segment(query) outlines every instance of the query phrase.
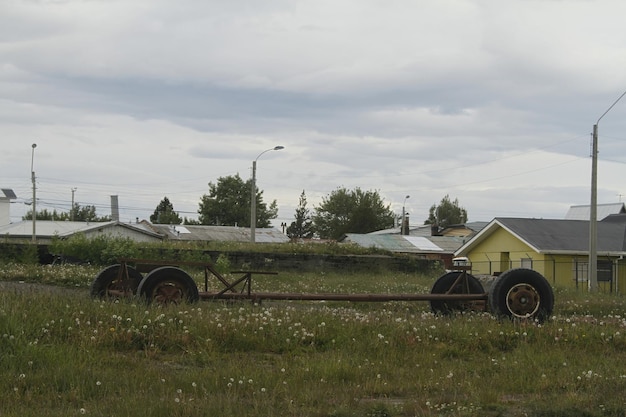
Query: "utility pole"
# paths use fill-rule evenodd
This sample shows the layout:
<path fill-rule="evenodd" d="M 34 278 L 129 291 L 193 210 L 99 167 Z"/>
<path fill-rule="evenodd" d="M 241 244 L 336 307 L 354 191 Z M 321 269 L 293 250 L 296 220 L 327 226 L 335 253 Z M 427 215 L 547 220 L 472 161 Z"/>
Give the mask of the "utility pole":
<path fill-rule="evenodd" d="M 592 164 L 591 187 L 590 217 L 589 228 L 589 250 L 588 273 L 588 291 L 593 292 L 598 291 L 597 270 L 597 192 L 598 138 L 598 125 L 601 119 L 626 95 L 626 90 L 600 117 L 593 126 L 592 143 Z"/>
<path fill-rule="evenodd" d="M 31 165 L 31 170 L 32 192 L 32 243 L 36 243 L 36 178 L 34 168 L 34 152 L 37 145 L 34 143 L 32 144 Z"/>

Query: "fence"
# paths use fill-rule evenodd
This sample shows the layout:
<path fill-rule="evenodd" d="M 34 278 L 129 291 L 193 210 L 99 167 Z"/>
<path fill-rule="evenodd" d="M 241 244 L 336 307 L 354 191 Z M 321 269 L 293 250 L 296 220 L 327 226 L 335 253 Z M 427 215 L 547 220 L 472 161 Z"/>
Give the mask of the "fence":
<path fill-rule="evenodd" d="M 566 259 L 559 259 L 537 260 L 530 258 L 503 261 L 497 260 L 472 262 L 472 269 L 473 273 L 492 275 L 496 276 L 509 269 L 520 268 L 532 269 L 542 273 L 550 283 L 568 286 L 573 286 L 578 289 L 588 289 L 588 257 L 575 257 Z M 598 257 L 597 270 L 597 278 L 600 291 L 607 292 L 619 292 L 619 282 L 626 280 L 626 262 L 617 258 L 604 258 Z"/>

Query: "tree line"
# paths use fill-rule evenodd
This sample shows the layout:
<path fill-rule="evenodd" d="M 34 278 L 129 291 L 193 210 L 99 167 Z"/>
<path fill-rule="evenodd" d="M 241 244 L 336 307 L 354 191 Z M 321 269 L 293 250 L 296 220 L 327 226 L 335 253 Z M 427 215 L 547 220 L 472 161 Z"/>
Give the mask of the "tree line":
<path fill-rule="evenodd" d="M 365 191 L 358 187 L 351 190 L 344 187 L 339 187 L 323 198 L 320 204 L 310 210 L 304 189 L 300 195 L 299 202 L 294 214 L 294 219 L 286 228 L 287 235 L 293 239 L 307 239 L 315 237 L 323 239 L 337 239 L 348 233 L 365 233 L 395 227 L 396 217 L 389 204 L 385 204 L 378 191 L 371 190 Z M 209 192 L 201 197 L 198 212 L 198 220 L 180 216 L 167 196 L 161 200 L 150 217 L 151 222 L 157 224 L 220 225 L 246 227 L 251 226 L 251 179 L 245 181 L 237 174 L 232 176 L 220 177 L 215 183 L 209 182 Z M 453 224 L 461 224 L 467 222 L 467 211 L 460 206 L 457 199 L 453 200 L 447 195 L 438 203 L 430 207 L 428 219 L 423 223 L 432 225 L 440 229 Z M 37 220 L 111 221 L 110 216 L 97 217 L 94 206 L 81 207 L 76 203 L 69 214 L 45 211 L 37 212 Z M 272 220 L 277 218 L 278 208 L 276 199 L 267 204 L 263 199 L 263 191 L 256 188 L 256 224 L 258 228 L 270 227 Z M 32 219 L 31 211 L 23 219 Z"/>
<path fill-rule="evenodd" d="M 371 190 L 365 191 L 358 187 L 351 190 L 341 186 L 323 198 L 321 203 L 310 210 L 304 189 L 300 195 L 299 202 L 294 214 L 294 219 L 286 228 L 286 234 L 293 239 L 307 239 L 315 237 L 323 239 L 337 239 L 347 233 L 365 233 L 395 227 L 396 217 L 389 204 L 385 204 L 378 191 Z M 251 180 L 244 181 L 238 174 L 233 176 L 221 177 L 215 183 L 209 182 L 209 194 L 203 195 L 199 204 L 198 220 L 179 217 L 167 196 L 161 201 L 150 218 L 152 223 L 175 224 L 226 225 L 231 226 L 250 227 Z M 452 200 L 447 194 L 439 204 L 433 204 L 429 211 L 429 218 L 424 222 L 440 229 L 453 225 L 467 222 L 467 211 L 459 205 L 458 199 Z M 255 194 L 257 214 L 256 225 L 260 227 L 269 227 L 278 214 L 277 203 L 275 199 L 268 205 L 263 200 L 263 191 L 257 189 Z"/>

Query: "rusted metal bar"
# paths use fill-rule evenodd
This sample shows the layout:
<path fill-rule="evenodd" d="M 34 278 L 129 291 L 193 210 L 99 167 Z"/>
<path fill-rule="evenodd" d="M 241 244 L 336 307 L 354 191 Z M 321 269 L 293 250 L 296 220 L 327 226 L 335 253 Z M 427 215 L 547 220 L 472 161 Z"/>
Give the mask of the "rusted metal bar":
<path fill-rule="evenodd" d="M 251 276 L 248 272 L 245 275 L 235 281 L 231 284 L 226 285 L 226 287 L 217 294 L 221 295 L 225 293 L 230 290 L 234 293 L 236 293 L 236 291 L 235 286 L 236 286 L 242 282 L 246 282 L 244 284 L 244 290 L 247 285 L 248 291 L 248 295 L 250 292 L 250 282 Z M 242 291 L 240 292 L 243 292 L 243 288 Z"/>
<path fill-rule="evenodd" d="M 220 299 L 253 300 L 282 300 L 305 301 L 343 301 L 366 302 L 407 301 L 424 301 L 441 300 L 460 301 L 487 300 L 488 293 L 478 294 L 352 294 L 330 293 L 273 293 L 269 292 L 257 293 L 226 293 L 222 292 L 214 293 L 205 292 L 199 294 L 200 298 L 205 300 Z"/>
<path fill-rule="evenodd" d="M 138 265 L 157 265 L 178 267 L 182 265 L 202 267 L 204 271 L 204 292 L 199 293 L 200 298 L 206 300 L 224 299 L 229 300 L 276 300 L 315 301 L 379 302 L 398 301 L 433 301 L 437 300 L 454 301 L 470 301 L 483 302 L 488 299 L 488 293 L 476 294 L 456 294 L 449 292 L 466 277 L 466 270 L 459 276 L 447 293 L 443 294 L 436 293 L 418 294 L 358 294 L 336 293 L 286 293 L 266 292 L 252 293 L 252 274 L 265 275 L 277 275 L 277 272 L 259 271 L 232 271 L 233 274 L 245 274 L 231 283 L 209 263 L 203 262 L 187 262 L 165 261 L 130 258 L 119 259 L 121 266 L 118 279 L 129 279 L 128 263 Z M 209 272 L 221 282 L 224 288 L 217 292 L 208 292 Z M 122 291 L 110 289 L 108 294 L 113 296 L 124 295 Z M 240 291 L 235 287 L 243 283 Z"/>

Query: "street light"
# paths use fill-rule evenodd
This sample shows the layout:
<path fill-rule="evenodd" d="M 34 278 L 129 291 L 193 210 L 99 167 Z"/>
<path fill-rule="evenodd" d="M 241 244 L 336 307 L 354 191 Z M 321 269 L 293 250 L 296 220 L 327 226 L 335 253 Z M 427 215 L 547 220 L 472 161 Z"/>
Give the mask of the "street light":
<path fill-rule="evenodd" d="M 32 192 L 33 195 L 32 200 L 32 242 L 36 244 L 36 179 L 34 169 L 34 152 L 37 145 L 34 143 L 32 144 L 31 165 L 31 170 Z"/>
<path fill-rule="evenodd" d="M 592 164 L 591 187 L 590 219 L 589 232 L 589 251 L 588 274 L 588 287 L 589 291 L 595 291 L 598 289 L 597 272 L 597 173 L 598 141 L 598 125 L 601 119 L 626 95 L 626 90 L 600 117 L 593 126 L 592 147 Z"/>
<path fill-rule="evenodd" d="M 255 243 L 256 223 L 256 165 L 257 161 L 261 156 L 267 152 L 271 151 L 275 151 L 284 149 L 284 146 L 276 146 L 260 153 L 253 162 L 252 167 L 251 197 L 251 243 Z"/>
<path fill-rule="evenodd" d="M 401 235 L 404 235 L 409 233 L 405 233 L 405 215 L 406 217 L 405 206 L 406 200 L 410 198 L 410 196 L 408 195 L 406 195 L 403 202 L 402 212 L 401 227 Z"/>

